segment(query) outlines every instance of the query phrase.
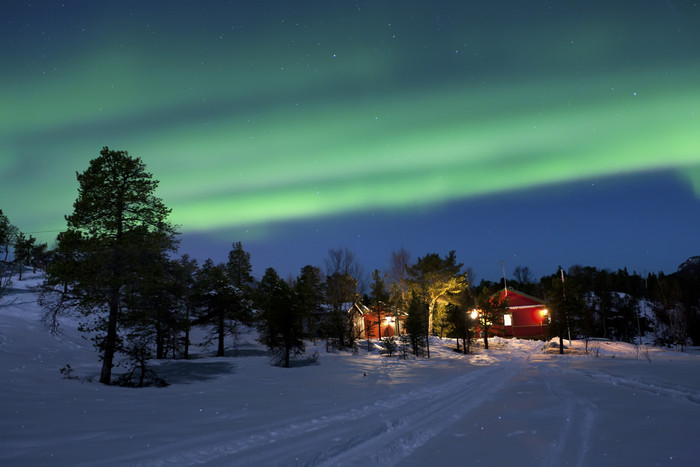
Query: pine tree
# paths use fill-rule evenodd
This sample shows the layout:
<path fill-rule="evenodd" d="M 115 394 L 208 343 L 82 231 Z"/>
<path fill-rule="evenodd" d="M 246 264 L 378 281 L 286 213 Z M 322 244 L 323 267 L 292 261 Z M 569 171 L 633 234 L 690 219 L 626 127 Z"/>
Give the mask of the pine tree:
<path fill-rule="evenodd" d="M 7 216 L 0 209 L 0 253 L 2 256 L 2 262 L 6 262 L 10 251 L 10 247 L 15 243 L 19 231 L 17 227 L 11 224 Z"/>
<path fill-rule="evenodd" d="M 484 335 L 484 348 L 488 350 L 488 336 L 490 328 L 494 323 L 503 323 L 503 315 L 508 308 L 508 297 L 501 297 L 500 291 L 494 294 L 486 287 L 484 287 L 477 298 L 477 305 L 479 309 L 478 320 Z"/>
<path fill-rule="evenodd" d="M 252 274 L 251 258 L 250 254 L 243 249 L 241 242 L 234 242 L 228 256 L 228 260 L 226 265 L 228 273 L 234 286 L 241 288 L 244 287 L 249 287 L 254 281 Z"/>
<path fill-rule="evenodd" d="M 393 286 L 395 284 L 397 294 L 400 298 L 400 302 L 406 302 L 408 293 L 407 288 L 407 271 L 410 254 L 403 246 L 397 251 L 392 252 L 390 266 L 390 280 Z"/>
<path fill-rule="evenodd" d="M 196 303 L 195 297 L 196 277 L 198 269 L 197 261 L 184 254 L 179 260 L 173 261 L 172 270 L 175 279 L 173 284 L 176 301 L 176 309 L 178 312 L 178 316 L 177 320 L 179 324 L 176 330 L 177 334 L 173 337 L 175 341 L 174 346 L 179 347 L 178 342 L 182 347 L 182 355 L 184 359 L 189 359 L 190 337 L 190 333 L 192 326 L 192 321 L 195 313 Z M 179 331 L 185 334 L 179 339 Z"/>
<path fill-rule="evenodd" d="M 410 335 L 410 342 L 413 353 L 417 356 L 421 356 L 426 352 L 429 358 L 428 326 L 428 318 L 429 308 L 419 294 L 411 293 L 409 299 L 408 312 L 405 327 L 406 332 Z"/>
<path fill-rule="evenodd" d="M 658 340 L 665 345 L 673 344 L 675 350 L 683 350 L 688 336 L 688 310 L 681 301 L 682 293 L 679 281 L 667 276 L 659 275 L 655 285 L 657 298 L 655 306 L 655 313 L 659 323 L 663 323 L 664 332 L 659 333 Z"/>
<path fill-rule="evenodd" d="M 268 268 L 261 280 L 256 291 L 256 302 L 260 314 L 258 328 L 260 342 L 267 346 L 274 358 L 276 363 L 286 368 L 290 366 L 291 357 L 301 355 L 305 350 L 303 326 L 303 313 L 294 303 L 292 290 L 286 282 L 281 279 L 273 268 Z"/>
<path fill-rule="evenodd" d="M 468 354 L 470 350 L 471 335 L 473 326 L 473 320 L 470 315 L 476 307 L 475 297 L 469 287 L 457 296 L 455 303 L 448 305 L 448 315 L 452 324 L 457 340 L 457 350 L 460 351 L 459 339 L 462 339 L 463 346 L 462 350 L 464 354 Z"/>
<path fill-rule="evenodd" d="M 24 233 L 20 232 L 17 236 L 14 246 L 14 260 L 18 267 L 19 274 L 18 279 L 22 282 L 22 274 L 25 266 L 30 264 L 32 257 L 32 253 L 36 239 L 30 235 L 29 238 L 25 237 Z"/>
<path fill-rule="evenodd" d="M 16 238 L 14 246 L 14 262 L 17 264 L 19 273 L 19 279 L 21 282 L 23 269 L 28 266 L 32 266 L 35 273 L 38 265 L 42 264 L 44 261 L 46 253 L 47 245 L 46 243 L 36 243 L 36 238 L 30 235 L 28 238 L 20 231 Z"/>
<path fill-rule="evenodd" d="M 339 347 L 343 347 L 352 345 L 354 338 L 352 330 L 348 330 L 348 322 L 345 308 L 355 300 L 357 283 L 349 274 L 334 273 L 326 277 L 324 286 L 326 300 L 330 307 L 329 319 L 324 324 L 324 335 L 328 338 L 337 341 Z"/>
<path fill-rule="evenodd" d="M 235 313 L 235 318 L 240 322 L 244 324 L 252 324 L 252 292 L 255 281 L 252 275 L 252 271 L 251 258 L 250 254 L 243 249 L 241 242 L 234 242 L 228 256 L 226 267 L 230 280 L 236 291 L 235 304 L 236 308 Z"/>
<path fill-rule="evenodd" d="M 140 158 L 130 156 L 124 151 L 114 151 L 104 147 L 97 158 L 93 159 L 85 172 L 77 174 L 79 188 L 72 215 L 66 217 L 68 229 L 58 236 L 58 248 L 61 252 L 47 272 L 48 285 L 65 284 L 88 320 L 81 327 L 84 331 L 95 331 L 94 341 L 101 354 L 102 366 L 99 382 L 110 385 L 115 356 L 123 345 L 121 327 L 132 318 L 128 314 L 138 311 L 129 309 L 126 295 L 132 286 L 150 276 L 152 265 L 142 258 L 168 254 L 176 248 L 175 229 L 167 220 L 170 211 L 155 194 L 158 183 L 145 169 L 145 165 Z"/>
<path fill-rule="evenodd" d="M 411 335 L 406 333 L 399 335 L 398 354 L 399 358 L 404 360 L 408 358 L 409 350 L 411 342 Z"/>
<path fill-rule="evenodd" d="M 324 334 L 328 339 L 337 341 L 339 347 L 353 346 L 355 337 L 355 331 L 352 327 L 352 321 L 347 319 L 345 307 L 354 302 L 358 295 L 358 279 L 360 272 L 354 255 L 348 248 L 342 249 L 329 249 L 326 261 L 326 279 L 324 288 L 326 301 L 330 308 L 329 318 L 324 324 Z"/>
<path fill-rule="evenodd" d="M 238 313 L 240 309 L 238 301 L 239 291 L 232 283 L 225 264 L 215 265 L 211 259 L 207 259 L 197 272 L 196 277 L 195 293 L 200 315 L 196 322 L 209 326 L 210 331 L 206 338 L 207 343 L 217 341 L 217 351 L 216 356 L 220 357 L 225 355 L 225 336 L 231 335 L 235 337 L 240 321 Z"/>
<path fill-rule="evenodd" d="M 80 273 L 82 269 L 78 266 L 81 255 L 79 248 L 81 244 L 80 232 L 72 231 L 66 231 L 59 234 L 57 248 L 52 251 L 51 260 L 46 266 L 46 276 L 40 287 L 38 302 L 42 308 L 41 322 L 49 327 L 50 331 L 54 334 L 58 333 L 60 323 L 59 318 L 81 308 L 81 294 L 78 289 L 69 285 L 79 283 L 79 279 L 74 277 L 76 273 Z"/>
<path fill-rule="evenodd" d="M 381 319 L 382 311 L 387 311 L 386 308 L 390 298 L 389 292 L 387 290 L 385 280 L 386 276 L 381 274 L 379 270 L 375 269 L 372 274 L 372 282 L 370 286 L 370 303 L 374 310 L 376 315 L 377 335 L 381 340 Z M 368 336 L 368 342 L 369 340 L 369 330 L 367 330 Z"/>
<path fill-rule="evenodd" d="M 301 269 L 300 274 L 295 281 L 293 289 L 296 305 L 303 318 L 305 331 L 309 336 L 315 340 L 319 331 L 316 325 L 316 315 L 321 311 L 323 303 L 323 285 L 320 268 L 309 265 L 306 265 Z"/>
<path fill-rule="evenodd" d="M 10 246 L 14 243 L 18 230 L 15 226 L 12 225 L 6 215 L 0 209 L 0 255 L 2 255 L 2 260 L 0 260 L 0 298 L 5 294 L 12 282 L 12 276 L 14 272 L 13 265 L 8 263 L 7 260 Z"/>
<path fill-rule="evenodd" d="M 392 252 L 390 261 L 389 278 L 390 283 L 389 290 L 389 308 L 392 310 L 396 325 L 396 332 L 399 336 L 403 332 L 401 327 L 402 323 L 401 317 L 405 316 L 405 312 L 407 308 L 408 292 L 407 270 L 410 257 L 409 251 L 402 247 L 397 251 Z"/>
<path fill-rule="evenodd" d="M 463 263 L 457 263 L 455 251 L 451 250 L 443 259 L 437 254 L 428 254 L 418 259 L 416 263 L 408 268 L 409 284 L 413 292 L 421 294 L 429 305 L 428 324 L 428 333 L 432 336 L 434 319 L 437 308 L 438 300 L 444 300 L 458 294 L 468 286 L 469 282 L 466 273 L 461 273 Z"/>
<path fill-rule="evenodd" d="M 153 253 L 141 257 L 142 262 L 149 265 L 149 274 L 130 284 L 127 290 L 126 304 L 129 309 L 135 311 L 125 316 L 125 324 L 127 328 L 139 328 L 138 333 L 131 333 L 142 341 L 152 343 L 155 349 L 154 356 L 158 359 L 164 359 L 172 348 L 171 336 L 178 325 L 177 320 L 177 289 L 176 278 L 173 273 L 172 262 L 167 256 Z"/>

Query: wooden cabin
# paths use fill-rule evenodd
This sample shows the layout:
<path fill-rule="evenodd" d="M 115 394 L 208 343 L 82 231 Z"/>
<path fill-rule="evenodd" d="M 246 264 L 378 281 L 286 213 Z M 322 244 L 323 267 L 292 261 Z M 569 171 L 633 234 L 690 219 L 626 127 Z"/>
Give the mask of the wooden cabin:
<path fill-rule="evenodd" d="M 347 305 L 348 320 L 354 332 L 353 333 L 356 338 L 363 339 L 375 339 L 382 337 L 398 336 L 400 334 L 404 334 L 405 315 L 400 313 L 398 317 L 394 313 L 381 308 L 374 307 L 369 308 L 358 302 Z M 379 318 L 379 328 L 377 324 Z"/>
<path fill-rule="evenodd" d="M 508 311 L 504 313 L 503 328 L 503 337 L 531 338 L 545 338 L 549 321 L 549 316 L 545 301 L 514 289 L 508 288 L 500 292 L 501 299 L 507 297 L 509 301 Z"/>
<path fill-rule="evenodd" d="M 372 307 L 368 312 L 364 314 L 364 333 L 363 338 L 376 339 L 382 337 L 398 336 L 400 334 L 405 334 L 405 314 L 396 314 L 377 307 Z M 376 325 L 379 320 L 379 326 Z"/>

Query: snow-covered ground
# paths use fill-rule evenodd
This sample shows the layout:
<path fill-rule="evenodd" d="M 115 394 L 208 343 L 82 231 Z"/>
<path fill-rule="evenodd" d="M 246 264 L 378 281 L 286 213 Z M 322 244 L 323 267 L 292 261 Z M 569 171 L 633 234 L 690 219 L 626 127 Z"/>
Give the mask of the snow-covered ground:
<path fill-rule="evenodd" d="M 163 361 L 159 372 L 173 384 L 165 388 L 130 389 L 104 386 L 86 379 L 97 378 L 100 366 L 91 343 L 79 336 L 74 319 L 63 320 L 61 335 L 53 337 L 38 321 L 39 310 L 32 293 L 15 293 L 14 304 L 0 308 L 0 466 L 72 465 L 348 465 L 623 466 L 696 466 L 700 460 L 700 356 L 654 349 L 642 353 L 626 343 L 592 342 L 593 352 L 585 355 L 582 342 L 575 342 L 562 357 L 540 342 L 492 339 L 491 349 L 466 356 L 453 351 L 454 341 L 433 339 L 430 359 L 399 360 L 361 351 L 358 355 L 321 353 L 317 364 L 285 369 L 271 366 L 251 334 L 243 337 L 238 357 L 213 358 L 202 354 L 189 361 Z M 78 379 L 64 379 L 58 370 L 70 363 Z"/>

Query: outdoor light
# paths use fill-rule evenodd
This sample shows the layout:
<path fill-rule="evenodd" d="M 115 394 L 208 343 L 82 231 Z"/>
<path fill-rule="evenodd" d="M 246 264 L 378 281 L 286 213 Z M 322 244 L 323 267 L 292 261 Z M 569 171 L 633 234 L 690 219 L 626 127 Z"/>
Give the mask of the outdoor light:
<path fill-rule="evenodd" d="M 503 315 L 504 321 L 504 326 L 512 326 L 512 314 L 508 313 Z"/>
<path fill-rule="evenodd" d="M 540 312 L 543 317 L 547 315 L 548 314 L 548 310 L 546 309 L 542 309 Z"/>
<path fill-rule="evenodd" d="M 477 319 L 478 315 L 478 313 L 476 309 L 475 309 L 473 310 L 472 310 L 471 314 L 471 318 L 473 319 Z"/>

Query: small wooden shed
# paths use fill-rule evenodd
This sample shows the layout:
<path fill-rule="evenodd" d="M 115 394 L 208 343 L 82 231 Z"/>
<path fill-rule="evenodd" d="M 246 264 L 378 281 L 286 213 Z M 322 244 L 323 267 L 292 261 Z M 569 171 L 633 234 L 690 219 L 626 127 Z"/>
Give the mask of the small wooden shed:
<path fill-rule="evenodd" d="M 382 308 L 372 307 L 369 311 L 363 315 L 364 321 L 364 333 L 363 338 L 367 338 L 376 339 L 382 337 L 398 336 L 400 334 L 405 334 L 405 321 L 406 317 L 404 313 L 395 314 Z M 377 325 L 379 321 L 379 328 Z"/>

